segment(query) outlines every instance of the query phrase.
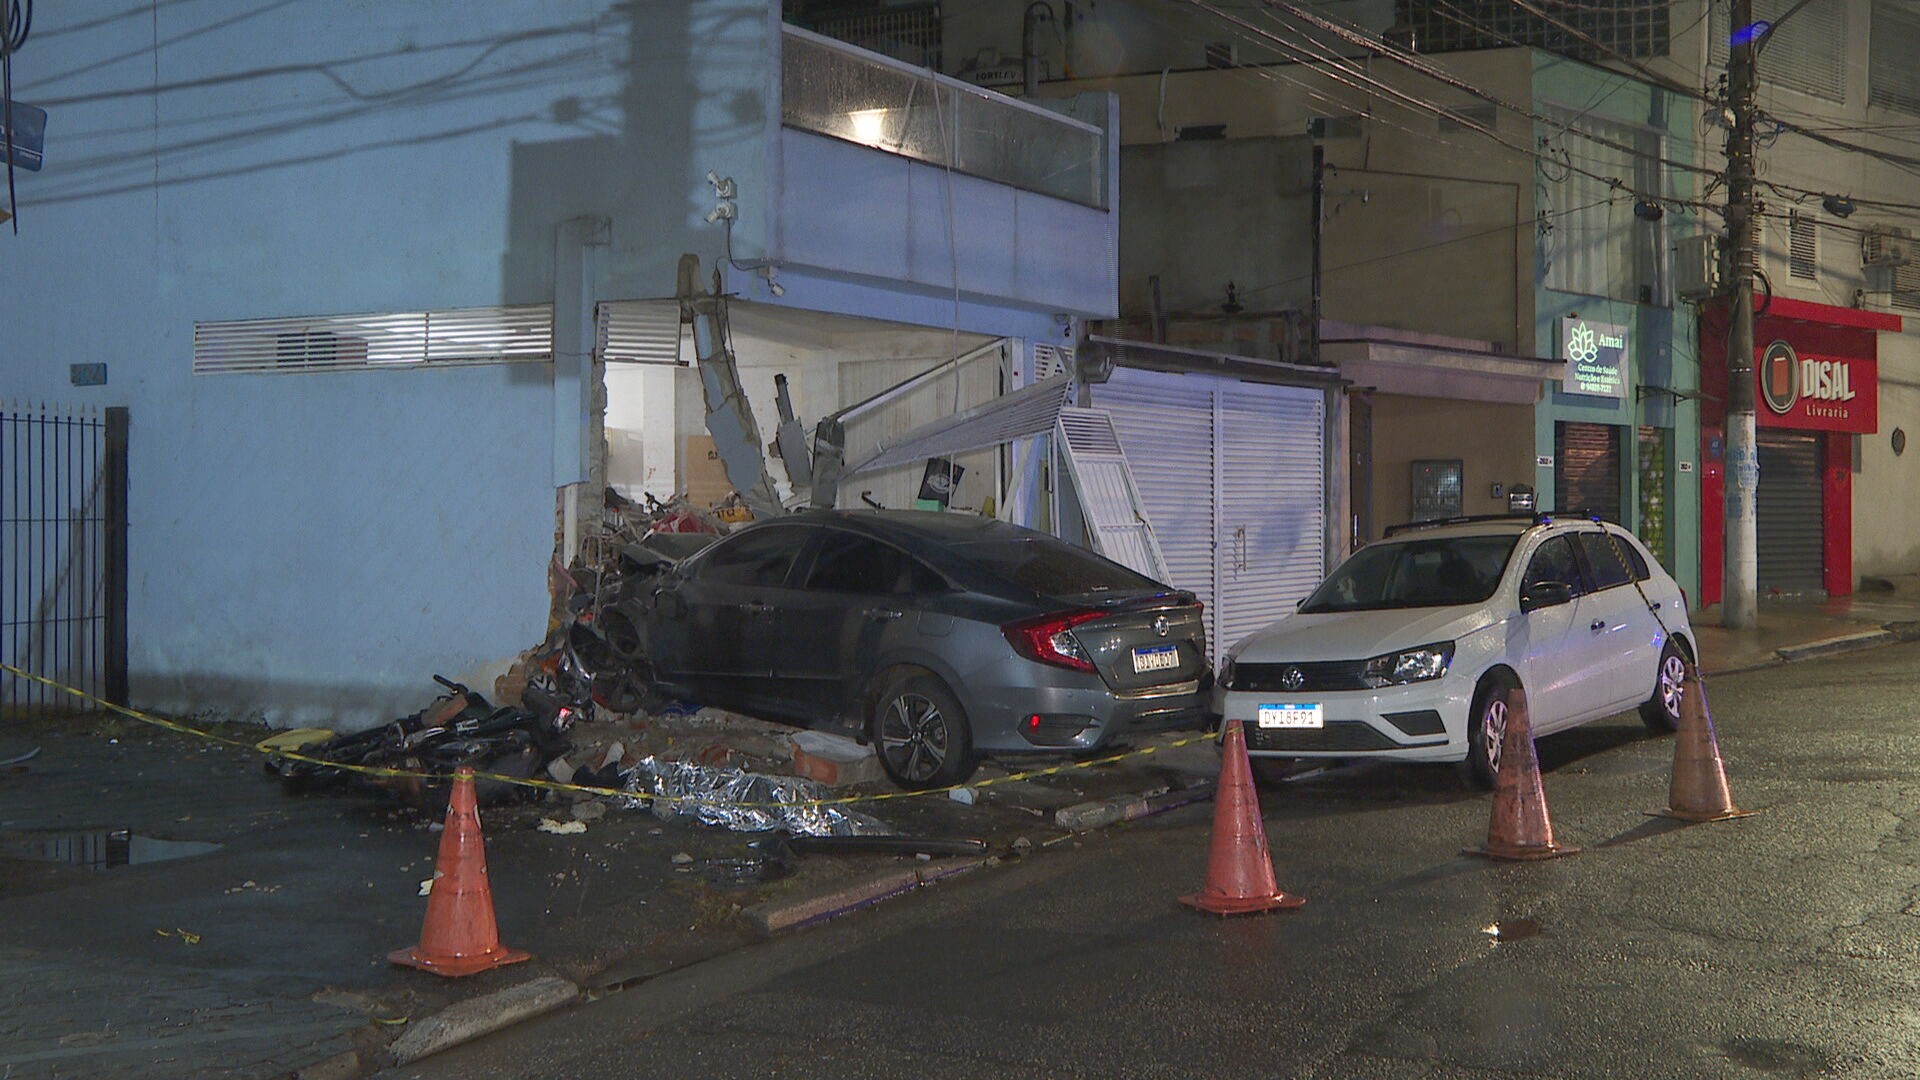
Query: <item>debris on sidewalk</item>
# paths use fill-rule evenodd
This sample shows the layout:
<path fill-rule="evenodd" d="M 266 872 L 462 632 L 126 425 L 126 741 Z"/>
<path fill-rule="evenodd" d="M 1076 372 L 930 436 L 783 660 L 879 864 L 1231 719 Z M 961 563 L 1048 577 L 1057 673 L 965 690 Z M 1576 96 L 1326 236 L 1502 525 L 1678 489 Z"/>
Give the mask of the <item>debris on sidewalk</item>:
<path fill-rule="evenodd" d="M 794 774 L 833 787 L 880 782 L 884 777 L 878 758 L 871 747 L 847 737 L 819 731 L 803 730 L 792 733 L 789 739 L 793 747 L 792 766 Z"/>
<path fill-rule="evenodd" d="M 685 818 L 742 832 L 764 832 L 780 829 L 803 835 L 852 835 L 883 834 L 892 831 L 879 820 L 843 806 L 822 804 L 830 795 L 822 785 L 801 778 L 761 775 L 734 768 L 720 768 L 648 757 L 636 762 L 625 778 L 625 789 L 639 796 L 637 803 L 650 803 L 654 815 L 664 821 Z"/>
<path fill-rule="evenodd" d="M 585 822 L 577 820 L 562 822 L 550 817 L 543 817 L 536 827 L 539 832 L 557 835 L 573 835 L 582 834 L 588 831 L 588 827 Z"/>

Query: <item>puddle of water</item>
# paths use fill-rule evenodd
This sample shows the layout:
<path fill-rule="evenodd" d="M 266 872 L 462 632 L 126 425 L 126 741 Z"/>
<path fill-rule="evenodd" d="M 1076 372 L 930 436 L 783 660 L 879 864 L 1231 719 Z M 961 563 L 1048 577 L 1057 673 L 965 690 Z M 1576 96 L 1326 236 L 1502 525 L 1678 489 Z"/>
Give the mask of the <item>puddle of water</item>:
<path fill-rule="evenodd" d="M 1489 937 L 1490 943 L 1497 944 L 1540 935 L 1542 931 L 1542 924 L 1537 920 L 1525 918 L 1513 918 L 1499 921 L 1482 928 L 1481 932 Z"/>
<path fill-rule="evenodd" d="M 172 840 L 141 835 L 123 830 L 100 830 L 36 837 L 8 846 L 6 853 L 18 857 L 100 870 L 194 857 L 217 851 L 222 845 L 216 843 Z"/>

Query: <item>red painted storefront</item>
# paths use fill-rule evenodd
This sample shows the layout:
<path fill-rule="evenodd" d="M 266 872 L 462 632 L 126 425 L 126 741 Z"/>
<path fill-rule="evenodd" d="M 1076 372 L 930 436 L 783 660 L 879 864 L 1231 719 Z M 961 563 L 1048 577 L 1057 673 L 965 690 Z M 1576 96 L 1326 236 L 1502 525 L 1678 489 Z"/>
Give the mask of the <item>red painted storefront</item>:
<path fill-rule="evenodd" d="M 1755 406 L 1757 427 L 1814 431 L 1822 445 L 1822 578 L 1829 596 L 1852 593 L 1852 437 L 1878 431 L 1877 333 L 1901 330 L 1900 316 L 1775 297 L 1755 310 Z M 1724 558 L 1724 498 L 1727 311 L 1724 304 L 1703 306 L 1700 319 L 1701 399 L 1701 603 L 1716 603 L 1721 599 Z"/>

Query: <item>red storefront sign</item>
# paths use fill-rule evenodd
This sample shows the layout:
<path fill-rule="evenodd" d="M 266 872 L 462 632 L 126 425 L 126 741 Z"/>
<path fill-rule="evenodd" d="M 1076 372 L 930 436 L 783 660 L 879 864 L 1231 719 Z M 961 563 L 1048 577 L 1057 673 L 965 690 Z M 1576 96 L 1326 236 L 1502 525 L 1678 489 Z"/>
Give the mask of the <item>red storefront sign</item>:
<path fill-rule="evenodd" d="M 1878 428 L 1877 333 L 1902 329 L 1899 316 L 1774 297 L 1755 318 L 1755 409 L 1757 426 L 1827 432 L 1824 442 L 1824 580 L 1829 595 L 1846 595 L 1852 592 L 1851 435 L 1875 433 Z M 1702 602 L 1715 604 L 1721 597 L 1724 533 L 1723 517 L 1727 316 L 1724 305 L 1703 308 L 1699 325 L 1702 393 L 1701 542 Z"/>

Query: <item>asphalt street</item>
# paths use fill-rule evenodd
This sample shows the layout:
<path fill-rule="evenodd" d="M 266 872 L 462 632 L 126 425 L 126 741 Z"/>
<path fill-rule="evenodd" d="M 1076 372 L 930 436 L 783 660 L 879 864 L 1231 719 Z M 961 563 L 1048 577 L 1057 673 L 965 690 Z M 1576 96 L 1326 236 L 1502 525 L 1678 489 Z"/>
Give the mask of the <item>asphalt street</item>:
<path fill-rule="evenodd" d="M 1920 1074 L 1920 832 L 1909 817 L 1920 791 L 1915 701 L 1920 701 L 1920 645 L 1909 644 L 1714 679 L 1707 686 L 1736 799 L 1760 815 L 1718 824 L 1686 825 L 1642 814 L 1665 803 L 1672 737 L 1651 737 L 1631 714 L 1540 741 L 1557 838 L 1585 849 L 1573 857 L 1535 864 L 1490 864 L 1458 853 L 1484 837 L 1489 797 L 1463 789 L 1449 769 L 1351 766 L 1261 791 L 1280 885 L 1310 899 L 1302 910 L 1231 920 L 1197 914 L 1174 900 L 1201 885 L 1212 808 L 1205 804 L 1113 829 L 786 939 L 749 948 L 391 1072 L 410 1077 L 796 1076 L 800 1077 L 1239 1076 L 1391 1078 L 1778 1077 L 1910 1078 Z"/>

